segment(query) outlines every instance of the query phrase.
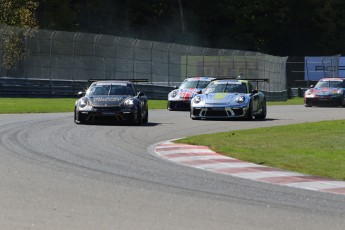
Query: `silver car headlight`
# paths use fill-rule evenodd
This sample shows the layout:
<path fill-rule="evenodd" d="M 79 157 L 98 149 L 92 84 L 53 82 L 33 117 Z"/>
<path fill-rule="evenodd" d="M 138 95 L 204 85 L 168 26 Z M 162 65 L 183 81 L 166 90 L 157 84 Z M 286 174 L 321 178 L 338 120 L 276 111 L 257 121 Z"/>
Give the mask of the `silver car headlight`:
<path fill-rule="evenodd" d="M 203 100 L 202 99 L 200 96 L 196 96 L 193 98 L 194 102 L 194 103 L 198 104 L 199 103 Z"/>
<path fill-rule="evenodd" d="M 171 92 L 170 95 L 172 98 L 176 97 L 177 95 L 177 91 L 175 90 Z"/>
<path fill-rule="evenodd" d="M 312 92 L 308 89 L 309 90 L 305 91 L 305 95 L 310 95 L 311 93 Z"/>
<path fill-rule="evenodd" d="M 245 102 L 245 97 L 244 96 L 240 96 L 235 99 L 237 103 L 241 103 Z"/>
<path fill-rule="evenodd" d="M 133 98 L 131 98 L 127 99 L 124 103 L 124 106 L 127 108 L 132 108 L 134 106 L 134 102 Z"/>
<path fill-rule="evenodd" d="M 81 98 L 79 102 L 79 107 L 82 108 L 86 108 L 84 107 L 88 106 L 89 103 L 87 99 L 85 98 Z"/>

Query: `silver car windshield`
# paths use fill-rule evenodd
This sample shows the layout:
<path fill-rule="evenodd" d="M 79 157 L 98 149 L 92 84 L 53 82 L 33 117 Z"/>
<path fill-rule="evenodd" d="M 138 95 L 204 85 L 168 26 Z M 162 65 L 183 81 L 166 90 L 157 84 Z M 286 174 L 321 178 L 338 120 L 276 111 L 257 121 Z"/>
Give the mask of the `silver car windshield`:
<path fill-rule="evenodd" d="M 179 88 L 182 89 L 199 88 L 199 89 L 204 88 L 208 85 L 210 81 L 184 81 Z"/>
<path fill-rule="evenodd" d="M 233 82 L 235 83 L 229 82 L 225 82 L 219 83 L 215 82 L 211 82 L 205 90 L 206 95 L 208 93 L 247 93 L 247 88 L 245 83 L 241 83 Z"/>

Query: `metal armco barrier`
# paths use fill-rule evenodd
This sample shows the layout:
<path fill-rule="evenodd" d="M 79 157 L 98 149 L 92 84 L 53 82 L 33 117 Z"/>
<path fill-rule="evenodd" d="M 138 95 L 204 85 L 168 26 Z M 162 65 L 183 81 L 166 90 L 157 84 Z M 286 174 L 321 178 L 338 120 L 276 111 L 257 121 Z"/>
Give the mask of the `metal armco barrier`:
<path fill-rule="evenodd" d="M 85 91 L 89 85 L 88 81 L 80 81 L 60 80 L 38 79 L 30 79 L 8 78 L 0 78 L 0 97 L 31 97 L 54 98 L 72 98 L 77 97 L 77 93 L 81 91 Z M 170 86 L 165 86 L 145 84 L 135 84 L 136 91 L 141 91 L 145 93 L 149 99 L 156 100 L 167 100 L 168 94 L 174 88 Z M 288 95 L 286 90 L 279 92 L 270 92 L 262 91 L 266 96 L 268 101 L 283 101 L 287 100 Z"/>

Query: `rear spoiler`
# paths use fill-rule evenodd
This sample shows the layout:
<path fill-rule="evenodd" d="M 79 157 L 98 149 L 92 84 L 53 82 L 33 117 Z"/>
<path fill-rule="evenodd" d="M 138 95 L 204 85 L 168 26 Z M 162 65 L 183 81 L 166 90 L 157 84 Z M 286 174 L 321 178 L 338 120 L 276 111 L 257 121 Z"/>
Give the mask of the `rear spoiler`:
<path fill-rule="evenodd" d="M 89 86 L 93 83 L 99 81 L 128 81 L 133 83 L 148 82 L 149 82 L 148 79 L 89 79 L 88 82 L 88 86 Z"/>
<path fill-rule="evenodd" d="M 263 78 L 259 79 L 257 78 L 250 78 L 234 77 L 220 77 L 222 78 L 217 78 L 214 80 L 223 80 L 227 79 L 236 80 L 245 80 L 253 82 L 256 82 L 256 89 L 258 89 L 258 83 L 261 82 L 269 82 L 269 79 L 267 78 Z"/>
<path fill-rule="evenodd" d="M 235 80 L 245 80 L 249 81 L 262 82 L 269 82 L 269 79 L 267 78 L 246 78 L 240 77 L 242 78 L 237 77 L 226 76 L 222 77 L 218 77 L 214 80 L 224 80 L 228 79 Z"/>

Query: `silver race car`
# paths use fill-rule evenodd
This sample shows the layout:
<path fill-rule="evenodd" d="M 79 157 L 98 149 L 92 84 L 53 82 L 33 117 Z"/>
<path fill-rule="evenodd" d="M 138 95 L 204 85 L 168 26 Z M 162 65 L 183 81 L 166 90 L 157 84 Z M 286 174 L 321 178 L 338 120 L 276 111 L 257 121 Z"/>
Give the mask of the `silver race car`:
<path fill-rule="evenodd" d="M 218 119 L 241 118 L 249 120 L 254 119 L 265 119 L 267 112 L 266 99 L 264 94 L 253 88 L 252 84 L 247 80 L 223 79 L 212 81 L 202 92 L 191 99 L 190 116 L 193 120 L 198 119 Z"/>

